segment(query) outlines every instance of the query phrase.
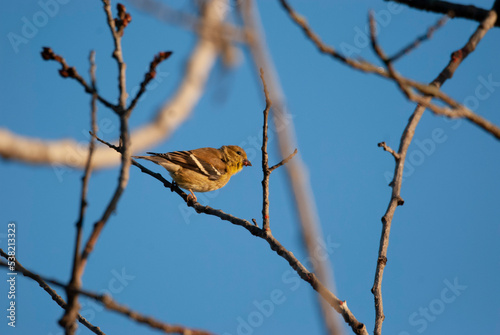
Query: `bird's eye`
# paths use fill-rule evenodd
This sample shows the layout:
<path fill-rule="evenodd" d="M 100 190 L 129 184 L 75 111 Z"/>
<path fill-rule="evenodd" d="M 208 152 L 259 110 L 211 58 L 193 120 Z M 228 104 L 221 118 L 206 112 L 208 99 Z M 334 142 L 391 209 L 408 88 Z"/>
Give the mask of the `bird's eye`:
<path fill-rule="evenodd" d="M 242 151 L 240 151 L 235 152 L 239 155 L 243 154 L 240 152 Z"/>

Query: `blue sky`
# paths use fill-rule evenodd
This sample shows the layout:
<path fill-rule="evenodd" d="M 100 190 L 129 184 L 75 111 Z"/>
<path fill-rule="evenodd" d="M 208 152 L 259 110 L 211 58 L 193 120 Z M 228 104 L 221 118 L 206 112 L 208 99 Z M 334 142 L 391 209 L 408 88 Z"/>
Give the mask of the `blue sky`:
<path fill-rule="evenodd" d="M 209 330 L 219 334 L 324 334 L 313 290 L 293 275 L 288 263 L 271 251 L 266 242 L 229 223 L 188 210 L 180 198 L 132 166 L 129 185 L 114 214 L 106 226 L 89 261 L 83 280 L 85 289 L 110 293 L 117 301 L 166 322 Z M 394 217 L 383 286 L 386 334 L 500 334 L 499 276 L 500 272 L 500 212 L 499 141 L 464 120 L 448 120 L 425 112 L 409 151 L 402 193 L 406 205 L 398 208 Z M 319 53 L 279 7 L 278 1 L 257 1 L 267 39 L 296 129 L 299 152 L 308 170 L 326 244 L 325 249 L 334 271 L 338 295 L 372 334 L 374 322 L 373 282 L 383 214 L 390 198 L 387 176 L 393 173 L 394 159 L 376 145 L 383 140 L 395 149 L 414 105 L 406 101 L 391 82 L 351 70 Z M 40 51 L 45 45 L 62 55 L 86 77 L 89 50 L 96 50 L 98 86 L 102 96 L 116 100 L 116 65 L 111 58 L 112 43 L 100 1 L 65 1 L 25 42 L 14 47 L 8 40 L 9 32 L 21 35 L 25 22 L 41 19 L 42 6 L 36 1 L 6 4 L 0 14 L 1 43 L 0 48 L 0 126 L 21 135 L 50 139 L 72 138 L 85 144 L 89 127 L 89 97 L 76 82 L 59 77 L 57 64 L 41 60 Z M 264 99 L 247 50 L 242 48 L 240 64 L 229 72 L 218 65 L 211 75 L 206 92 L 187 121 L 163 143 L 149 150 L 162 152 L 231 144 L 242 145 L 251 155 L 253 167 L 246 168 L 219 191 L 197 195 L 200 202 L 243 218 L 260 220 L 261 197 L 260 142 Z M 54 279 L 69 280 L 82 172 L 62 167 L 34 166 L 2 159 L 0 163 L 0 246 L 4 249 L 8 222 L 16 222 L 18 259 L 24 266 Z M 389 11 L 390 1 L 313 1 L 295 0 L 290 3 L 303 14 L 325 42 L 370 61 L 377 61 L 363 35 L 367 27 L 367 12 L 373 8 L 381 22 L 380 43 L 390 55 L 424 32 L 440 16 L 401 7 Z M 175 55 L 159 66 L 159 75 L 131 116 L 132 129 L 149 121 L 161 104 L 173 94 L 181 78 L 186 59 L 196 40 L 192 33 L 149 17 L 124 1 L 133 18 L 123 40 L 128 90 L 134 92 L 155 53 L 171 49 Z M 442 89 L 495 124 L 500 124 L 500 70 L 496 63 L 499 29 L 491 30 Z M 7 275 L 2 269 L 0 284 L 0 334 L 63 334 L 57 322 L 63 311 L 33 281 L 17 276 L 17 329 L 6 326 Z M 447 63 L 452 52 L 463 46 L 478 23 L 457 19 L 448 22 L 432 39 L 395 64 L 400 73 L 423 82 L 430 82 Z M 291 194 L 283 168 L 271 175 L 270 200 L 271 229 L 278 240 L 304 262 L 308 258 L 303 249 Z M 82 298 L 82 314 L 109 334 L 158 333 L 107 310 L 91 301 Z M 89 203 L 84 230 L 87 237 L 115 187 L 117 168 L 94 172 L 89 187 Z M 101 105 L 98 114 L 103 139 L 114 140 L 118 133 L 118 119 Z M 270 164 L 280 160 L 271 129 Z M 489 8 L 493 1 L 476 1 L 474 5 Z M 189 4 L 177 1 L 171 5 L 188 10 Z M 149 167 L 164 174 L 162 169 L 150 163 Z M 80 325 L 79 334 L 91 333 Z"/>

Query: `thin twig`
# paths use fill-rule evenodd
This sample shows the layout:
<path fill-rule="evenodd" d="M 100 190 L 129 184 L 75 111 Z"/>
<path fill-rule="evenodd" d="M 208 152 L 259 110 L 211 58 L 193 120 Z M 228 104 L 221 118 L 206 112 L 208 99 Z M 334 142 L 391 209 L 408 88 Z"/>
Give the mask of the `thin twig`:
<path fill-rule="evenodd" d="M 448 20 L 453 14 L 453 12 L 446 14 L 442 17 L 432 26 L 428 28 L 427 32 L 418 37 L 411 43 L 396 53 L 392 56 L 388 58 L 388 62 L 394 62 L 398 60 L 402 57 L 408 54 L 419 46 L 419 45 L 427 40 L 431 39 L 435 31 L 439 29 L 446 24 Z"/>
<path fill-rule="evenodd" d="M 166 52 L 161 52 L 156 55 L 150 65 L 149 71 L 146 73 L 144 78 L 140 85 L 140 89 L 139 90 L 127 109 L 129 113 L 134 109 L 141 96 L 143 95 L 149 82 L 156 76 L 156 67 L 162 62 L 170 57 L 172 53 L 170 50 Z"/>
<path fill-rule="evenodd" d="M 282 160 L 278 163 L 269 168 L 269 171 L 270 173 L 276 169 L 287 163 L 298 153 L 298 149 L 296 147 L 293 152 L 288 156 L 284 159 Z"/>
<path fill-rule="evenodd" d="M 56 54 L 51 48 L 47 47 L 43 47 L 41 54 L 44 60 L 53 60 L 59 63 L 62 67 L 59 71 L 61 77 L 66 78 L 73 78 L 82 85 L 86 93 L 93 94 L 95 93 L 93 89 L 78 72 L 75 67 L 70 67 L 62 56 Z M 117 106 L 112 104 L 98 94 L 97 93 L 97 98 L 102 104 L 116 112 Z"/>
<path fill-rule="evenodd" d="M 57 294 L 57 292 L 50 287 L 40 276 L 31 272 L 27 270 L 15 259 L 16 271 L 20 271 L 23 275 L 32 279 L 38 283 L 40 287 L 46 291 L 51 297 L 61 308 L 66 309 L 67 305 L 63 298 Z M 79 313 L 77 316 L 79 322 L 86 327 L 91 331 L 96 334 L 101 335 L 105 335 L 99 327 L 95 326 L 82 316 Z M 6 259 L 9 259 L 9 255 L 5 253 L 3 249 L 0 248 L 0 255 Z M 5 266 L 6 263 L 0 263 L 0 265 Z"/>
<path fill-rule="evenodd" d="M 79 294 L 100 302 L 105 308 L 123 315 L 135 321 L 146 325 L 152 328 L 161 330 L 165 333 L 192 334 L 193 335 L 210 335 L 211 333 L 206 331 L 187 328 L 186 326 L 168 324 L 158 320 L 150 316 L 143 315 L 131 309 L 124 305 L 117 302 L 110 296 L 106 294 L 99 294 L 79 288 L 74 291 Z M 69 285 L 66 285 L 62 282 L 57 280 L 44 277 L 24 268 L 16 259 L 16 270 L 19 270 L 23 275 L 36 281 L 43 287 L 38 280 L 45 282 L 45 285 L 50 288 L 46 283 L 49 283 L 67 290 L 69 289 Z M 0 253 L 5 259 L 9 256 L 0 249 Z M 8 267 L 8 263 L 0 261 L 0 266 Z M 65 304 L 65 306 L 60 306 L 67 309 L 69 305 Z M 97 329 L 100 328 L 92 326 Z M 97 334 L 103 334 L 102 332 Z"/>
<path fill-rule="evenodd" d="M 113 58 L 116 60 L 118 67 L 118 86 L 119 92 L 118 105 L 120 109 L 118 113 L 125 113 L 127 95 L 126 88 L 126 64 L 124 63 L 121 43 L 121 39 L 123 35 L 123 30 L 126 26 L 125 22 L 131 22 L 124 19 L 127 14 L 124 5 L 118 4 L 117 6 L 119 18 L 115 20 L 112 13 L 110 1 L 108 0 L 102 0 L 107 19 L 108 24 L 113 38 L 114 44 Z"/>
<path fill-rule="evenodd" d="M 269 177 L 271 172 L 268 165 L 268 154 L 267 150 L 268 138 L 268 119 L 269 111 L 271 107 L 272 103 L 269 97 L 267 86 L 264 77 L 264 73 L 262 67 L 260 70 L 260 76 L 263 86 L 265 97 L 266 106 L 263 112 L 264 117 L 263 126 L 263 135 L 261 153 L 262 151 L 262 161 L 263 179 L 262 181 L 263 199 L 262 215 L 263 219 L 263 229 L 266 231 L 270 231 L 269 222 Z"/>
<path fill-rule="evenodd" d="M 387 210 L 382 218 L 382 229 L 375 276 L 372 292 L 374 296 L 376 313 L 374 335 L 381 335 L 382 329 L 382 324 L 385 317 L 383 309 L 382 290 L 382 282 L 384 269 L 387 262 L 387 252 L 392 221 L 396 207 L 402 205 L 404 201 L 401 196 L 401 189 L 405 159 L 416 128 L 426 108 L 425 103 L 430 103 L 431 97 L 427 96 L 422 99 L 423 104 L 419 104 L 413 113 L 401 137 L 400 146 L 398 152 L 399 157 L 396 161 L 394 176 L 393 180 L 390 185 L 392 188 L 392 193 Z M 446 81 L 451 78 L 463 59 L 474 50 L 479 42 L 484 36 L 488 30 L 492 28 L 497 18 L 497 14 L 493 9 L 472 35 L 464 47 L 453 54 L 449 63 L 431 84 L 439 89 Z M 497 0 L 494 5 L 494 9 L 500 2 Z"/>
<path fill-rule="evenodd" d="M 399 160 L 400 158 L 399 154 L 396 152 L 391 148 L 384 142 L 380 142 L 379 144 L 378 142 L 378 147 L 382 147 L 384 150 L 385 151 L 389 152 L 396 160 Z"/>
<path fill-rule="evenodd" d="M 79 271 L 80 269 L 80 254 L 82 235 L 82 230 L 85 213 L 87 205 L 87 196 L 88 184 L 92 170 L 91 166 L 92 158 L 95 146 L 95 141 L 93 137 L 90 137 L 89 144 L 88 157 L 82 181 L 82 185 L 79 215 L 76 225 L 76 237 L 73 260 L 71 279 L 66 291 L 68 308 L 59 322 L 63 328 L 64 327 L 67 334 L 74 334 L 77 326 L 75 322 L 80 306 L 78 302 L 78 296 L 76 292 L 82 285 L 81 277 L 83 273 Z M 95 69 L 95 52 L 93 51 L 89 55 L 91 84 L 93 92 L 91 102 L 91 133 L 97 133 L 97 124 L 96 120 L 97 106 L 97 95 Z"/>

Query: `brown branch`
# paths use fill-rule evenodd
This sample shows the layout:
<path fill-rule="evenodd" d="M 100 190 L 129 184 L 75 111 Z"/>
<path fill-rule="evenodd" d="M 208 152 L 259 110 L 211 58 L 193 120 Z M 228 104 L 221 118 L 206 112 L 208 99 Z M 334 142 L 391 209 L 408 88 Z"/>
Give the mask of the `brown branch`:
<path fill-rule="evenodd" d="M 383 310 L 382 289 L 381 289 L 383 274 L 387 261 L 387 252 L 392 221 L 396 207 L 402 205 L 404 201 L 401 196 L 401 189 L 405 159 L 416 128 L 426 107 L 425 103 L 430 104 L 431 97 L 427 96 L 422 99 L 422 104 L 418 105 L 411 117 L 402 135 L 394 174 L 394 178 L 390 185 L 392 188 L 392 195 L 387 209 L 382 219 L 383 224 L 378 255 L 377 265 L 372 292 L 374 296 L 376 313 L 374 335 L 380 335 L 382 331 L 382 324 L 385 317 Z M 463 59 L 474 50 L 479 42 L 484 36 L 488 30 L 492 28 L 497 18 L 496 12 L 493 9 L 472 35 L 469 40 L 463 48 L 453 54 L 449 63 L 431 84 L 439 89 L 446 81 L 451 78 Z M 494 5 L 495 7 L 500 1 L 497 0 Z"/>
<path fill-rule="evenodd" d="M 38 283 L 40 287 L 48 293 L 51 297 L 61 308 L 66 309 L 67 305 L 63 298 L 57 294 L 55 290 L 50 287 L 42 277 L 27 270 L 15 259 L 15 269 L 20 272 L 25 276 L 32 279 Z M 100 335 L 106 335 L 100 329 L 99 327 L 95 326 L 82 316 L 79 313 L 77 316 L 78 321 L 94 333 Z M 10 256 L 4 252 L 4 250 L 0 248 L 0 255 L 5 258 L 9 260 Z M 9 267 L 9 263 L 0 262 L 0 265 L 3 266 Z"/>
<path fill-rule="evenodd" d="M 126 316 L 135 321 L 146 325 L 152 328 L 161 330 L 165 333 L 192 334 L 195 335 L 209 335 L 212 333 L 205 331 L 192 329 L 179 325 L 171 325 L 158 320 L 152 317 L 143 315 L 113 300 L 112 297 L 106 294 L 99 294 L 79 288 L 78 289 L 74 289 L 76 293 L 98 301 L 107 309 Z M 69 285 L 66 285 L 60 281 L 44 277 L 24 268 L 16 259 L 16 270 L 18 270 L 25 276 L 38 282 L 42 288 L 47 287 L 53 292 L 56 292 L 46 283 L 49 283 L 62 288 L 66 290 L 70 289 Z M 0 248 L 0 255 L 8 260 L 9 256 Z M 93 328 L 97 329 L 97 334 L 104 334 L 99 328 L 91 325 Z M 0 261 L 0 266 L 8 267 L 8 263 Z M 64 304 L 63 308 L 67 309 L 68 305 L 58 296 Z M 79 318 L 85 319 L 78 314 Z"/>
<path fill-rule="evenodd" d="M 385 151 L 389 152 L 396 160 L 399 160 L 400 157 L 398 153 L 396 152 L 391 148 L 384 142 L 380 142 L 379 144 L 378 142 L 378 147 L 382 147 L 384 150 Z"/>
<path fill-rule="evenodd" d="M 119 4 L 118 7 L 118 13 L 119 17 L 116 21 L 112 19 L 111 8 L 108 0 L 103 0 L 104 8 L 108 18 L 108 24 L 112 33 L 115 46 L 113 56 L 118 63 L 119 73 L 118 79 L 119 83 L 119 104 L 117 112 L 120 122 L 120 144 L 119 151 L 121 154 L 121 164 L 118 183 L 112 197 L 109 202 L 100 220 L 95 223 L 92 232 L 85 245 L 78 262 L 78 267 L 74 270 L 77 278 L 81 278 L 84 272 L 90 254 L 94 248 L 97 241 L 106 223 L 111 215 L 116 209 L 119 200 L 124 191 L 129 179 L 129 170 L 131 163 L 130 136 L 128 125 L 128 120 L 131 111 L 125 111 L 125 104 L 127 96 L 125 84 L 125 70 L 126 66 L 123 61 L 123 57 L 121 49 L 121 38 L 123 34 L 123 30 L 130 19 L 125 11 L 125 7 Z M 61 325 L 65 327 L 67 334 L 71 334 L 75 331 L 68 324 L 68 318 L 61 319 Z M 95 134 L 95 129 L 91 132 Z"/>
<path fill-rule="evenodd" d="M 67 308 L 65 313 L 59 322 L 61 326 L 65 328 L 66 332 L 72 334 L 76 331 L 76 325 L 75 321 L 79 311 L 80 306 L 78 302 L 78 296 L 76 292 L 82 285 L 81 277 L 83 273 L 79 271 L 80 265 L 80 254 L 83 222 L 87 205 L 87 198 L 88 183 L 90 178 L 92 167 L 91 169 L 92 156 L 95 146 L 95 142 L 92 136 L 89 141 L 89 148 L 87 161 L 82 179 L 82 184 L 79 215 L 76 225 L 76 238 L 73 258 L 72 273 L 70 282 L 66 291 L 67 295 Z M 95 52 L 91 51 L 89 58 L 91 83 L 93 92 L 91 102 L 91 133 L 97 133 L 96 112 L 97 114 L 97 95 L 95 69 Z"/>
<path fill-rule="evenodd" d="M 242 227 L 251 234 L 267 241 L 271 249 L 277 253 L 281 257 L 285 259 L 301 278 L 310 284 L 312 288 L 318 292 L 328 304 L 338 311 L 344 318 L 348 324 L 352 327 L 356 334 L 368 334 L 364 325 L 358 322 L 347 306 L 346 302 L 340 300 L 319 281 L 315 274 L 307 270 L 304 265 L 273 236 L 270 231 L 264 229 L 259 227 L 254 219 L 250 222 L 209 206 L 204 206 L 197 202 L 188 201 L 187 194 L 164 178 L 161 174 L 153 172 L 132 159 L 132 164 L 140 168 L 141 172 L 145 173 L 160 181 L 165 187 L 176 193 L 191 207 L 198 213 L 202 213 L 220 218 L 220 219 Z"/>
<path fill-rule="evenodd" d="M 262 161 L 263 179 L 262 181 L 263 199 L 262 215 L 263 221 L 263 229 L 266 231 L 270 231 L 269 222 L 269 178 L 271 172 L 268 165 L 268 154 L 267 150 L 268 138 L 268 119 L 269 111 L 271 107 L 272 103 L 270 99 L 266 83 L 264 77 L 264 73 L 262 67 L 260 70 L 260 76 L 263 86 L 265 97 L 266 104 L 265 108 L 263 112 L 264 117 L 263 128 L 263 135 L 261 153 L 262 151 Z"/>
<path fill-rule="evenodd" d="M 118 105 L 119 107 L 118 114 L 125 113 L 127 95 L 126 88 L 126 65 L 123 60 L 123 55 L 121 45 L 121 39 L 123 35 L 123 30 L 131 20 L 130 15 L 126 11 L 125 7 L 121 4 L 117 4 L 118 18 L 114 20 L 111 8 L 110 0 L 102 0 L 108 23 L 114 42 L 114 50 L 112 56 L 116 60 L 118 67 L 118 86 L 119 92 Z"/>
<path fill-rule="evenodd" d="M 269 168 L 269 172 L 271 172 L 278 168 L 287 163 L 298 153 L 298 149 L 296 147 L 295 149 L 289 156 L 282 160 L 278 163 Z"/>
<path fill-rule="evenodd" d="M 429 27 L 426 33 L 418 37 L 411 43 L 396 53 L 387 60 L 390 62 L 394 62 L 404 56 L 408 54 L 415 49 L 422 43 L 432 38 L 434 32 L 444 26 L 448 20 L 453 14 L 453 12 L 448 13 L 439 19 L 433 26 Z"/>
<path fill-rule="evenodd" d="M 466 5 L 458 4 L 446 1 L 432 0 L 384 0 L 387 1 L 391 1 L 406 5 L 413 8 L 431 12 L 436 13 L 446 14 L 450 12 L 454 12 L 454 17 L 467 19 L 472 20 L 479 22 L 483 22 L 489 14 L 489 11 L 472 5 Z M 494 26 L 500 26 L 500 22 L 496 22 Z"/>
<path fill-rule="evenodd" d="M 78 72 L 75 68 L 68 65 L 63 57 L 55 53 L 51 48 L 47 47 L 43 47 L 41 55 L 44 60 L 53 60 L 59 63 L 63 67 L 59 70 L 59 74 L 64 78 L 73 78 L 82 85 L 86 93 L 92 94 L 96 93 L 93 87 L 86 82 L 85 80 Z M 116 112 L 117 106 L 112 104 L 98 94 L 97 94 L 97 98 L 102 104 Z"/>
<path fill-rule="evenodd" d="M 336 51 L 334 48 L 323 43 L 318 35 L 310 28 L 305 19 L 296 12 L 293 9 L 286 0 L 280 0 L 282 6 L 286 11 L 291 19 L 301 28 L 304 33 L 311 41 L 321 53 L 328 55 L 353 69 L 377 75 L 383 78 L 394 80 L 394 73 L 391 72 L 380 67 L 362 60 L 356 60 L 351 58 L 345 57 Z M 398 80 L 400 84 L 406 87 L 412 87 L 422 94 L 432 96 L 443 101 L 446 104 L 455 109 L 462 108 L 460 104 L 439 89 L 433 85 L 428 85 L 400 76 L 399 76 Z"/>
<path fill-rule="evenodd" d="M 150 65 L 149 71 L 146 73 L 144 78 L 140 85 L 140 88 L 136 95 L 127 109 L 129 114 L 135 107 L 138 101 L 145 91 L 146 87 L 149 83 L 156 75 L 156 67 L 162 62 L 170 57 L 172 53 L 170 50 L 166 52 L 161 52 L 156 55 Z"/>

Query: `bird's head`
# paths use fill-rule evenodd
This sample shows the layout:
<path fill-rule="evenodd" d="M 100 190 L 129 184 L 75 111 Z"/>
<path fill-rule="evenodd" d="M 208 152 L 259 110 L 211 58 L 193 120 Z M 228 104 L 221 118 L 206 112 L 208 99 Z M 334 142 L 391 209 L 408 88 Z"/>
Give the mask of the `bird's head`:
<path fill-rule="evenodd" d="M 232 174 L 239 172 L 245 166 L 252 166 L 251 162 L 248 160 L 246 152 L 239 146 L 230 145 L 228 146 L 224 146 L 220 148 L 224 156 L 227 167 L 227 171 Z"/>

